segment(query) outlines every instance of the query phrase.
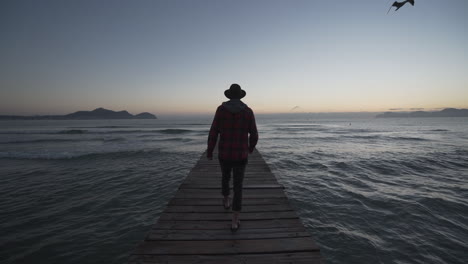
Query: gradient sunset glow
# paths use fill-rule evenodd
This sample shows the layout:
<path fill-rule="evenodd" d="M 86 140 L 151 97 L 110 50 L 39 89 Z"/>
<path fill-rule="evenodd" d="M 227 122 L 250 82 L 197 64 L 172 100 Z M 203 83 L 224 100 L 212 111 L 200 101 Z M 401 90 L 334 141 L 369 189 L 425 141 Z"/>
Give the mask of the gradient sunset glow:
<path fill-rule="evenodd" d="M 100 107 L 137 113 L 146 111 L 158 115 L 196 113 L 212 113 L 221 102 L 227 100 L 222 93 L 233 83 L 238 83 L 248 92 L 244 101 L 259 113 L 289 112 L 297 105 L 302 112 L 333 112 L 386 111 L 391 108 L 415 108 L 434 109 L 447 107 L 468 108 L 468 17 L 468 0 L 456 0 L 445 2 L 430 0 L 416 1 L 415 7 L 407 5 L 396 12 L 386 13 L 392 1 L 380 0 L 346 1 L 173 1 L 15 1 L 2 1 L 0 12 L 0 114 L 61 114 Z"/>

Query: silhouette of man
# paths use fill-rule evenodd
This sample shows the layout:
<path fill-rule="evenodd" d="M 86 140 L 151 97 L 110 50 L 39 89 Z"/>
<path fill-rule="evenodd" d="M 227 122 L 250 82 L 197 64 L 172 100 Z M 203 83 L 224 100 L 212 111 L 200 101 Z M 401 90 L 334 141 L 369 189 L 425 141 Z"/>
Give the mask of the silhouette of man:
<path fill-rule="evenodd" d="M 208 140 L 207 159 L 213 159 L 213 151 L 217 142 L 219 133 L 220 139 L 218 143 L 218 157 L 222 172 L 222 186 L 223 204 L 225 209 L 230 209 L 230 200 L 229 196 L 230 192 L 229 183 L 232 171 L 233 173 L 233 189 L 234 193 L 233 197 L 232 208 L 233 213 L 232 218 L 231 230 L 234 232 L 240 227 L 239 215 L 241 211 L 242 203 L 242 187 L 245 169 L 248 162 L 248 154 L 253 152 L 258 140 L 258 134 L 254 114 L 252 110 L 240 100 L 247 94 L 238 84 L 232 84 L 229 89 L 224 92 L 225 96 L 230 99 L 218 107 L 210 129 Z"/>

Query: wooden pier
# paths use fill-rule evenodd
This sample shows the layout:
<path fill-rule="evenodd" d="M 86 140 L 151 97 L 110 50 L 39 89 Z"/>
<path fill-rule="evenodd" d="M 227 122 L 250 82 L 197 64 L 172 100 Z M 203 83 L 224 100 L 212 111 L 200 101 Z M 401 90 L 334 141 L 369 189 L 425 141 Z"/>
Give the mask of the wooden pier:
<path fill-rule="evenodd" d="M 217 159 L 207 160 L 204 154 L 183 182 L 175 195 L 152 228 L 143 242 L 138 245 L 130 257 L 129 263 L 133 264 L 178 263 L 217 263 L 224 264 L 257 263 L 323 263 L 319 249 L 290 205 L 283 189 L 258 151 L 250 155 L 245 175 L 243 189 L 243 207 L 240 215 L 241 225 L 237 233 L 232 233 L 230 229 L 232 213 L 222 207 L 221 182 L 221 172 Z"/>

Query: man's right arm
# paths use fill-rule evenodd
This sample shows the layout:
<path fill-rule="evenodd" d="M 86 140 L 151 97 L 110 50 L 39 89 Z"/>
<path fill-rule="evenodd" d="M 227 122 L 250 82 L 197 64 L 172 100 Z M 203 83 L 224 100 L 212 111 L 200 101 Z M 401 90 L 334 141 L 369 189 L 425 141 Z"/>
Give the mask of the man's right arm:
<path fill-rule="evenodd" d="M 255 117 L 253 111 L 251 111 L 251 117 L 249 127 L 249 152 L 252 153 L 258 141 L 258 133 L 256 125 Z"/>

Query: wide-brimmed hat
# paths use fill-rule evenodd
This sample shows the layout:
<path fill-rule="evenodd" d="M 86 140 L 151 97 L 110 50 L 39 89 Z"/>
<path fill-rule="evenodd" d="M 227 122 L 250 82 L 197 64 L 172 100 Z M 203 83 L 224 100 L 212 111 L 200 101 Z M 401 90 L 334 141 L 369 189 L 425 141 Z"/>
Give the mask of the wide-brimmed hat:
<path fill-rule="evenodd" d="M 240 99 L 246 96 L 246 92 L 245 91 L 241 89 L 240 85 L 236 84 L 232 84 L 228 90 L 225 90 L 224 94 L 227 98 L 232 99 Z"/>

